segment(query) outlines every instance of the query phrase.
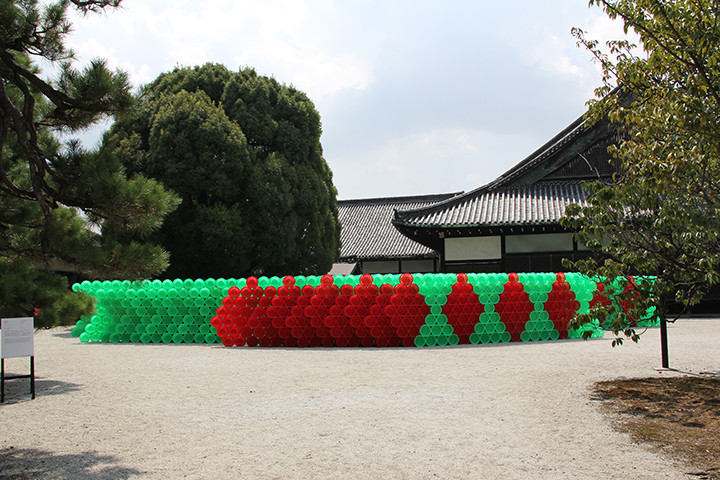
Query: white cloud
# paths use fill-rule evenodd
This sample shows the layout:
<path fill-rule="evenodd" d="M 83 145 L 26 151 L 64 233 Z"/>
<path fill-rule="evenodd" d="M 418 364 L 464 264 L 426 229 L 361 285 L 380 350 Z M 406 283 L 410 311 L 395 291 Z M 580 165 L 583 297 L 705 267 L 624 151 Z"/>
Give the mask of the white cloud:
<path fill-rule="evenodd" d="M 83 68 L 87 61 L 98 58 L 106 60 L 110 69 L 120 69 L 128 74 L 132 83 L 137 85 L 149 82 L 154 78 L 150 72 L 148 65 L 143 65 L 138 68 L 135 64 L 128 60 L 122 60 L 116 50 L 110 45 L 105 43 L 101 43 L 96 39 L 92 38 L 83 42 L 82 44 L 76 44 L 69 42 L 77 54 L 78 58 L 84 60 L 74 66 L 77 68 Z"/>
<path fill-rule="evenodd" d="M 372 60 L 356 48 L 344 45 L 333 38 L 332 23 L 326 16 L 333 16 L 334 9 L 331 1 L 305 2 L 282 0 L 271 2 L 259 0 L 225 1 L 175 2 L 171 4 L 158 1 L 137 2 L 125 1 L 122 9 L 103 15 L 75 16 L 74 21 L 78 36 L 70 38 L 70 42 L 84 62 L 93 57 L 105 57 L 113 67 L 125 67 L 135 83 L 144 83 L 177 66 L 193 66 L 211 62 L 222 63 L 232 69 L 242 66 L 254 66 L 260 74 L 274 76 L 283 82 L 295 85 L 316 100 L 343 90 L 364 90 L 372 80 Z M 135 68 L 121 61 L 122 57 L 131 58 L 143 57 L 148 60 Z"/>
<path fill-rule="evenodd" d="M 567 39 L 562 39 L 548 32 L 548 35 L 538 35 L 538 40 L 532 43 L 530 47 L 525 50 L 525 62 L 529 65 L 535 65 L 544 71 L 556 76 L 567 77 L 583 77 L 582 69 L 575 63 L 569 54 L 572 47 L 568 43 Z"/>
<path fill-rule="evenodd" d="M 387 196 L 390 191 L 395 195 L 407 195 L 471 190 L 493 180 L 529 153 L 532 145 L 524 140 L 520 134 L 500 134 L 460 127 L 451 127 L 429 130 L 391 139 L 377 146 L 339 154 L 327 152 L 326 158 L 331 158 L 336 174 L 335 180 L 339 193 L 339 198 L 351 198 Z M 503 156 L 498 156 L 496 152 L 504 148 Z"/>
<path fill-rule="evenodd" d="M 588 26 L 585 30 L 585 38 L 589 40 L 596 40 L 601 51 L 609 54 L 609 48 L 605 47 L 608 41 L 626 39 L 637 46 L 640 46 L 640 38 L 635 32 L 631 30 L 626 34 L 624 33 L 622 20 L 613 20 L 604 15 L 594 17 Z M 594 68 L 596 72 L 601 72 L 601 67 L 598 62 L 594 62 Z M 637 48 L 634 53 L 639 53 Z M 591 55 L 587 51 L 586 55 Z"/>
<path fill-rule="evenodd" d="M 405 2 L 317 0 L 187 0 L 124 0 L 121 10 L 77 19 L 73 41 L 83 64 L 96 55 L 109 59 L 111 66 L 127 69 L 135 84 L 146 83 L 177 66 L 192 66 L 210 62 L 221 63 L 233 70 L 245 65 L 308 93 L 323 117 L 323 147 L 342 198 L 424 193 L 472 189 L 496 178 L 581 114 L 600 77 L 587 52 L 577 47 L 569 32 L 572 26 L 585 26 L 592 38 L 616 38 L 622 27 L 606 18 L 600 9 L 562 0 L 539 2 L 456 2 L 449 6 L 431 2 Z"/>
<path fill-rule="evenodd" d="M 597 40 L 604 45 L 606 41 L 622 39 L 626 37 L 632 42 L 639 45 L 639 38 L 634 31 L 630 30 L 627 35 L 624 33 L 622 20 L 613 20 L 605 15 L 601 15 L 593 18 L 586 30 L 588 38 Z"/>
<path fill-rule="evenodd" d="M 415 164 L 422 164 L 428 161 L 436 161 L 461 154 L 469 154 L 476 153 L 487 134 L 483 132 L 462 128 L 442 128 L 424 132 L 420 132 L 401 137 L 393 138 L 381 145 L 371 154 L 377 165 L 388 169 L 390 165 L 400 162 L 411 162 Z M 403 165 L 404 169 L 411 165 Z"/>

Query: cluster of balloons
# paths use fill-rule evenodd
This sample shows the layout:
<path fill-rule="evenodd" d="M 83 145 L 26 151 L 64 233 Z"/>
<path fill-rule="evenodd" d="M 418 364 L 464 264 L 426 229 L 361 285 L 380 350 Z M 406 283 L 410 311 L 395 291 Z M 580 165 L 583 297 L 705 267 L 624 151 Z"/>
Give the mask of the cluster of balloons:
<path fill-rule="evenodd" d="M 73 331 L 82 341 L 152 343 L 222 343 L 227 346 L 299 347 L 390 346 L 428 346 L 548 340 L 581 337 L 586 330 L 594 337 L 604 333 L 597 321 L 575 330 L 568 329 L 568 322 L 575 312 L 586 312 L 593 303 L 610 301 L 592 280 L 577 273 L 407 274 L 345 276 L 298 276 L 231 279 L 81 282 L 72 286 L 74 290 L 86 292 L 97 299 L 97 314 L 79 321 Z"/>
<path fill-rule="evenodd" d="M 635 279 L 631 277 L 622 292 L 614 298 L 616 305 L 625 313 L 627 322 L 634 327 L 647 327 L 658 326 L 660 322 L 655 312 L 655 307 L 651 307 L 648 311 L 642 312 L 635 312 L 632 305 L 638 296 L 637 292 L 631 291 L 631 284 L 635 284 Z M 614 302 L 607 296 L 603 283 L 598 283 L 596 294 L 590 303 L 591 307 L 596 304 L 609 305 Z M 613 317 L 607 317 L 601 326 L 607 330 L 613 330 Z M 619 285 L 615 284 L 614 289 L 619 292 Z"/>
<path fill-rule="evenodd" d="M 73 285 L 73 290 L 85 292 L 97 299 L 95 315 L 78 321 L 72 333 L 84 342 L 139 343 L 214 343 L 220 340 L 208 320 L 227 291 L 229 281 L 223 280 L 177 280 L 134 282 L 126 281 L 84 282 Z M 237 281 L 231 280 L 230 285 Z"/>
<path fill-rule="evenodd" d="M 340 286 L 335 284 L 335 279 L 329 275 L 322 276 L 319 286 L 306 285 L 301 288 L 296 285 L 293 276 L 284 277 L 282 287 L 259 287 L 257 279 L 250 277 L 244 289 L 232 288 L 212 321 L 226 346 L 337 346 L 413 346 L 430 308 L 426 305 L 417 285 L 412 284 L 412 275 L 402 274 L 397 285 L 383 284 L 379 286 L 373 283 L 372 275 L 363 275 L 355 286 L 347 282 Z"/>
<path fill-rule="evenodd" d="M 522 283 L 518 274 L 510 274 L 495 310 L 505 322 L 511 341 L 556 340 L 560 338 L 569 338 L 568 322 L 581 307 L 563 273 L 557 273 L 555 282 L 551 283 L 545 279 L 531 278 Z"/>
<path fill-rule="evenodd" d="M 280 288 L 259 286 L 258 280 L 251 277 L 244 288 L 231 288 L 211 323 L 226 346 L 428 346 L 546 340 L 570 337 L 568 321 L 581 307 L 564 274 L 550 275 L 524 274 L 527 290 L 517 274 L 419 274 L 414 276 L 406 273 L 395 277 L 362 275 L 356 284 L 327 275 L 320 278 L 320 285 L 298 287 L 293 277 L 285 277 Z M 588 309 L 595 283 L 582 281 L 584 306 Z M 596 324 L 583 327 L 597 337 L 603 334 Z M 580 337 L 583 331 L 573 331 L 571 336 Z"/>

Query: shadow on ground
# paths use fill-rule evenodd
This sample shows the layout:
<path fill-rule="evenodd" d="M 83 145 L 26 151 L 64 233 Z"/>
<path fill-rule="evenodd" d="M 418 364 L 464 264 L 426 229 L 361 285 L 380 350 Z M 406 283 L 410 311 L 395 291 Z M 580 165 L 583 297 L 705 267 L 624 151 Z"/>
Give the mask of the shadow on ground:
<path fill-rule="evenodd" d="M 107 455 L 100 455 L 94 452 L 89 452 L 78 454 L 59 454 L 40 450 L 9 447 L 0 449 L 0 480 L 56 479 L 61 480 L 79 479 L 94 480 L 118 480 L 142 475 L 146 473 L 136 469 L 120 466 L 116 457 Z"/>
<path fill-rule="evenodd" d="M 35 383 L 36 397 L 60 395 L 78 391 L 82 389 L 82 385 L 73 383 L 47 379 L 39 379 L 36 377 Z M 31 393 L 30 380 L 26 378 L 5 380 L 5 402 L 0 405 L 17 403 L 31 400 Z M 1 475 L 0 480 L 4 480 Z"/>
<path fill-rule="evenodd" d="M 69 328 L 65 330 L 60 330 L 51 334 L 55 337 L 62 338 L 76 338 L 71 334 L 72 329 Z"/>

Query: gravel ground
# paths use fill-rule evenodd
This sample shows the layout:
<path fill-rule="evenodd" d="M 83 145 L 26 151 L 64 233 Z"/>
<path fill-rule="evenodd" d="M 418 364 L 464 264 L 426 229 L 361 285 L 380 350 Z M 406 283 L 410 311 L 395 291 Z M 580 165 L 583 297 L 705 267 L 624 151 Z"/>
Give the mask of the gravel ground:
<path fill-rule="evenodd" d="M 609 334 L 602 339 L 449 347 L 380 349 L 289 349 L 227 348 L 215 345 L 82 344 L 64 327 L 35 333 L 37 399 L 30 400 L 27 380 L 6 382 L 6 402 L 0 406 L 0 479 L 238 479 L 339 479 L 464 479 L 487 478 L 524 479 L 688 479 L 691 468 L 676 462 L 669 456 L 632 443 L 629 436 L 616 432 L 588 392 L 595 381 L 617 378 L 677 375 L 720 370 L 720 319 L 689 319 L 669 326 L 670 363 L 678 372 L 660 371 L 659 330 L 648 330 L 639 343 L 612 348 Z M 28 358 L 6 360 L 6 373 L 28 373 Z"/>

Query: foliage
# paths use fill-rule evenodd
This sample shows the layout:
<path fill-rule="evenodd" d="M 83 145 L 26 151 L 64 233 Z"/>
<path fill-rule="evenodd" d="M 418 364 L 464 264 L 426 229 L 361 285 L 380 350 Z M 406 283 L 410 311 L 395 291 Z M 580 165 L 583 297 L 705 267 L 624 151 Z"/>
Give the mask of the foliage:
<path fill-rule="evenodd" d="M 144 88 L 139 107 L 133 114 L 119 118 L 106 141 L 117 143 L 116 151 L 130 171 L 146 174 L 179 193 L 183 200 L 177 211 L 170 215 L 160 231 L 159 238 L 172 257 L 165 277 L 194 278 L 243 277 L 253 275 L 315 274 L 327 272 L 339 253 L 339 225 L 332 174 L 322 156 L 320 118 L 312 103 L 302 92 L 246 68 L 233 73 L 221 65 L 207 64 L 196 68 L 180 68 L 162 75 Z"/>
<path fill-rule="evenodd" d="M 609 118 L 619 130 L 621 140 L 612 150 L 618 165 L 618 172 L 611 183 L 587 185 L 589 207 L 568 207 L 566 225 L 579 231 L 577 238 L 603 256 L 573 264 L 583 273 L 598 276 L 609 292 L 620 291 L 626 300 L 632 298 L 634 307 L 620 308 L 620 304 L 597 305 L 594 311 L 577 319 L 581 324 L 593 316 L 614 316 L 613 328 L 637 342 L 636 321 L 644 310 L 654 306 L 661 317 L 667 317 L 665 302 L 669 298 L 686 306 L 696 305 L 719 280 L 720 244 L 720 28 L 718 21 L 720 6 L 717 2 L 681 0 L 592 0 L 589 5 L 600 5 L 610 18 L 624 21 L 626 33 L 633 30 L 640 38 L 640 48 L 635 48 L 626 40 L 608 42 L 605 51 L 576 28 L 573 34 L 599 61 L 603 71 L 603 84 L 596 92 L 598 99 L 590 102 L 590 119 Z M 632 281 L 631 276 L 637 272 L 656 276 L 654 283 L 645 278 Z"/>
<path fill-rule="evenodd" d="M 100 59 L 79 71 L 72 66 L 72 54 L 63 43 L 72 26 L 66 15 L 71 6 L 83 12 L 97 12 L 120 3 L 116 0 L 62 0 L 40 6 L 36 0 L 14 0 L 0 5 L 0 181 L 0 296 L 1 314 L 5 316 L 31 315 L 36 307 L 43 312 L 36 322 L 37 327 L 74 322 L 78 316 L 93 309 L 90 300 L 70 293 L 66 279 L 55 272 L 61 270 L 98 278 L 139 278 L 161 272 L 167 265 L 167 255 L 160 247 L 146 242 L 146 237 L 159 227 L 165 214 L 176 206 L 178 200 L 158 183 L 138 175 L 128 179 L 123 166 L 113 154 L 111 145 L 95 151 L 86 151 L 73 141 L 63 148 L 52 134 L 59 131 L 71 133 L 90 126 L 102 118 L 128 110 L 134 104 L 127 76 L 121 72 L 111 72 Z M 39 59 L 56 65 L 58 72 L 56 80 L 44 79 L 32 59 Z"/>

